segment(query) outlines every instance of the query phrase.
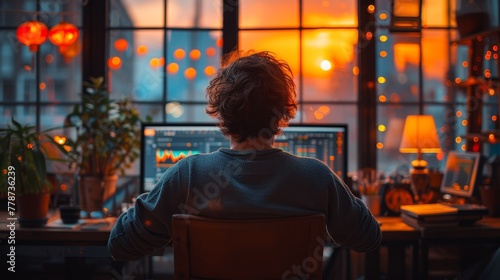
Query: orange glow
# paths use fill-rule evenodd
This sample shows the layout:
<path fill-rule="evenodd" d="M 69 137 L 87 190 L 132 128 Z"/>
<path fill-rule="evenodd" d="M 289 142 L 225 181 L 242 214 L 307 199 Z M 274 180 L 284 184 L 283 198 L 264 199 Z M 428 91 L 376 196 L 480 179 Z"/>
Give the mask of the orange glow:
<path fill-rule="evenodd" d="M 122 59 L 116 56 L 108 59 L 107 63 L 108 67 L 112 70 L 116 70 L 120 69 L 122 65 Z"/>
<path fill-rule="evenodd" d="M 494 96 L 495 92 L 496 91 L 492 88 L 490 88 L 488 89 L 488 93 L 490 96 Z"/>
<path fill-rule="evenodd" d="M 464 68 L 468 67 L 468 62 L 467 61 L 463 61 L 462 64 L 462 65 Z"/>
<path fill-rule="evenodd" d="M 320 64 L 320 68 L 325 71 L 327 71 L 332 69 L 332 64 L 331 62 L 327 60 L 322 60 Z"/>
<path fill-rule="evenodd" d="M 406 43 L 396 43 L 393 48 L 394 50 L 394 55 L 396 70 L 399 72 L 405 72 L 406 65 L 410 64 L 414 65 L 418 65 L 420 61 L 419 60 L 419 52 L 420 48 L 418 44 Z"/>
<path fill-rule="evenodd" d="M 489 69 L 485 69 L 487 70 L 484 70 L 484 75 L 486 78 L 490 78 L 491 76 L 490 70 Z"/>
<path fill-rule="evenodd" d="M 468 122 L 467 120 L 462 120 L 461 124 L 464 126 L 467 126 Z"/>
<path fill-rule="evenodd" d="M 194 80 L 192 79 L 196 78 L 197 72 L 194 68 L 190 67 L 188 68 L 184 71 L 184 73 L 185 77 L 190 80 Z"/>
<path fill-rule="evenodd" d="M 45 60 L 47 64 L 49 64 L 53 63 L 54 59 L 54 56 L 52 54 L 48 54 L 45 56 Z"/>
<path fill-rule="evenodd" d="M 165 59 L 162 57 L 160 57 L 159 60 L 159 66 L 164 66 L 165 64 Z"/>
<path fill-rule="evenodd" d="M 186 53 L 184 50 L 179 48 L 180 49 L 176 49 L 173 54 L 174 58 L 178 60 L 182 60 L 185 57 Z"/>
<path fill-rule="evenodd" d="M 359 68 L 360 67 L 354 66 L 352 70 L 353 74 L 357 76 L 358 74 L 359 76 Z"/>
<path fill-rule="evenodd" d="M 375 6 L 373 5 L 369 5 L 367 8 L 367 12 L 371 14 L 373 14 L 375 11 Z"/>
<path fill-rule="evenodd" d="M 458 111 L 457 110 L 456 115 L 458 118 L 462 117 L 462 114 L 464 114 L 460 111 Z"/>
<path fill-rule="evenodd" d="M 477 137 L 473 137 L 473 142 L 478 142 L 479 140 L 480 139 L 476 136 Z"/>
<path fill-rule="evenodd" d="M 144 135 L 147 136 L 154 136 L 155 134 L 155 130 L 153 129 L 147 129 L 144 131 Z"/>
<path fill-rule="evenodd" d="M 441 151 L 439 139 L 433 115 L 408 115 L 405 122 L 399 149 L 401 153 L 437 153 Z"/>
<path fill-rule="evenodd" d="M 61 145 L 64 145 L 66 142 L 67 138 L 63 136 L 57 136 L 57 135 L 53 137 L 54 141 Z"/>
<path fill-rule="evenodd" d="M 208 67 L 205 67 L 204 71 L 205 75 L 210 76 L 214 75 L 216 72 L 216 71 L 215 67 L 211 66 L 206 66 Z"/>
<path fill-rule="evenodd" d="M 45 42 L 47 38 L 48 34 L 48 30 L 47 26 L 43 23 L 38 21 L 29 21 L 19 25 L 16 31 L 16 35 L 18 40 L 23 44 L 29 47 L 30 51 L 34 52 L 38 51 L 38 46 Z"/>
<path fill-rule="evenodd" d="M 377 78 L 378 83 L 383 84 L 386 82 L 386 78 L 381 76 Z"/>
<path fill-rule="evenodd" d="M 366 32 L 365 37 L 367 40 L 372 40 L 373 36 L 373 33 L 371 32 Z"/>
<path fill-rule="evenodd" d="M 494 141 L 495 139 L 495 138 L 494 134 L 489 134 L 488 138 L 490 142 L 491 141 Z"/>
<path fill-rule="evenodd" d="M 443 160 L 444 156 L 444 154 L 442 151 L 436 154 L 436 159 L 440 160 L 439 161 Z"/>
<path fill-rule="evenodd" d="M 492 51 L 496 51 L 494 52 L 498 51 L 498 46 L 497 45 L 493 45 L 492 49 L 494 50 Z"/>
<path fill-rule="evenodd" d="M 466 149 L 466 145 L 465 144 L 461 146 L 461 150 L 465 151 Z"/>
<path fill-rule="evenodd" d="M 198 49 L 194 49 L 190 51 L 189 56 L 192 60 L 197 60 L 201 57 L 201 53 Z"/>
<path fill-rule="evenodd" d="M 179 69 L 179 65 L 177 63 L 173 62 L 167 65 L 167 72 L 170 74 L 175 74 L 177 73 Z"/>
<path fill-rule="evenodd" d="M 458 76 L 456 79 L 455 77 L 455 83 L 458 84 L 462 81 L 461 80 Z"/>
<path fill-rule="evenodd" d="M 389 16 L 385 13 L 381 13 L 379 16 L 379 19 L 384 20 L 386 20 L 388 17 Z"/>
<path fill-rule="evenodd" d="M 379 38 L 380 41 L 382 42 L 386 42 L 388 39 L 389 38 L 385 35 L 381 35 Z"/>
<path fill-rule="evenodd" d="M 60 47 L 59 51 L 64 57 L 67 62 L 72 58 L 79 54 L 81 49 L 81 42 L 79 41 L 75 41 L 75 42 L 68 46 Z"/>
<path fill-rule="evenodd" d="M 216 46 L 218 47 L 222 47 L 223 45 L 223 39 L 222 38 L 218 38 L 216 41 Z"/>
<path fill-rule="evenodd" d="M 128 43 L 126 39 L 120 38 L 121 39 L 117 39 L 114 43 L 114 47 L 117 51 L 122 52 L 126 51 L 128 47 Z"/>
<path fill-rule="evenodd" d="M 496 115 L 492 115 L 491 120 L 495 122 L 496 120 L 497 122 L 497 116 Z"/>
<path fill-rule="evenodd" d="M 384 145 L 382 142 L 377 142 L 376 146 L 378 150 L 379 149 L 383 149 Z"/>
<path fill-rule="evenodd" d="M 380 95 L 379 97 L 379 101 L 382 102 L 382 103 L 387 101 L 387 97 L 384 95 Z"/>
<path fill-rule="evenodd" d="M 216 54 L 216 49 L 213 47 L 208 47 L 205 52 L 207 56 L 212 57 L 210 56 L 215 56 Z"/>
<path fill-rule="evenodd" d="M 387 52 L 385 51 L 380 51 L 379 55 L 382 57 L 387 57 Z"/>
<path fill-rule="evenodd" d="M 66 184 L 62 184 L 61 183 L 60 188 L 62 191 L 66 191 L 67 189 L 67 185 Z"/>
<path fill-rule="evenodd" d="M 46 88 L 46 84 L 42 82 L 39 84 L 39 86 L 40 90 L 44 90 Z"/>
<path fill-rule="evenodd" d="M 153 58 L 149 61 L 151 62 L 149 63 L 152 68 L 155 69 L 159 67 L 160 65 L 159 59 L 157 58 Z"/>
<path fill-rule="evenodd" d="M 75 42 L 78 38 L 79 34 L 79 30 L 75 25 L 65 22 L 61 22 L 50 29 L 48 36 L 49 40 L 55 45 L 61 47 L 68 46 Z"/>
<path fill-rule="evenodd" d="M 136 51 L 138 55 L 143 55 L 147 54 L 148 50 L 147 46 L 143 45 L 141 45 L 137 47 Z"/>
<path fill-rule="evenodd" d="M 461 136 L 460 138 L 459 136 L 455 138 L 455 142 L 458 144 L 462 142 Z"/>
<path fill-rule="evenodd" d="M 381 132 L 385 132 L 386 130 L 386 126 L 382 124 L 378 125 L 378 130 Z"/>
<path fill-rule="evenodd" d="M 28 149 L 33 149 L 34 147 L 35 146 L 31 143 L 28 143 L 27 146 Z"/>

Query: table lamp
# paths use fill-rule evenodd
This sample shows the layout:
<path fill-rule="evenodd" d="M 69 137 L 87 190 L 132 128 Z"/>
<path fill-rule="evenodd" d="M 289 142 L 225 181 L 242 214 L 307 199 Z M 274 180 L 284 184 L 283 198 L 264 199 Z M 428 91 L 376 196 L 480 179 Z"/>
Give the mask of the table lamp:
<path fill-rule="evenodd" d="M 409 115 L 406 119 L 404 127 L 403 134 L 400 145 L 400 153 L 417 153 L 417 159 L 411 162 L 412 167 L 410 174 L 411 183 L 416 202 L 422 202 L 422 194 L 426 193 L 427 191 L 429 179 L 429 172 L 427 168 L 427 162 L 422 158 L 422 154 L 427 153 L 437 153 L 441 151 L 439 140 L 434 119 L 432 115 Z"/>

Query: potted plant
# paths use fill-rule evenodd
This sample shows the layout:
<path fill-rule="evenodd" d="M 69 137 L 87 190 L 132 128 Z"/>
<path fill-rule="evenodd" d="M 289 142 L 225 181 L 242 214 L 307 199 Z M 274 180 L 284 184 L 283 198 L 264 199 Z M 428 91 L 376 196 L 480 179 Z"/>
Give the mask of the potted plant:
<path fill-rule="evenodd" d="M 0 190 L 3 195 L 7 195 L 8 207 L 9 214 L 18 215 L 18 220 L 21 226 L 26 227 L 36 227 L 43 226 L 48 221 L 47 216 L 49 207 L 51 186 L 47 178 L 46 165 L 46 158 L 42 144 L 42 133 L 38 133 L 35 129 L 35 126 L 23 125 L 12 118 L 11 124 L 4 128 L 0 128 L 0 158 L 2 166 L 2 172 L 0 172 Z"/>
<path fill-rule="evenodd" d="M 138 158 L 140 150 L 140 136 L 138 132 L 141 122 L 139 113 L 128 98 L 117 101 L 111 99 L 102 78 L 91 78 L 89 82 L 84 82 L 84 91 L 81 97 L 81 104 L 75 105 L 71 113 L 67 114 L 65 126 L 76 128 L 76 134 L 74 138 L 69 137 L 65 144 L 69 148 L 67 154 L 71 162 L 75 164 L 79 175 L 79 194 L 80 206 L 84 212 L 102 211 L 103 203 L 115 193 L 118 175 L 123 175 L 126 169 L 131 167 L 134 161 Z"/>

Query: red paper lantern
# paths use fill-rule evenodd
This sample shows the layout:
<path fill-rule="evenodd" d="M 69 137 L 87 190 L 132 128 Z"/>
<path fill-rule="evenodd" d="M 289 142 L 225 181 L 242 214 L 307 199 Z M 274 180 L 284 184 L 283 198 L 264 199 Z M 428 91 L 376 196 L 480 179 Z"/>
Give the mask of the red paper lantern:
<path fill-rule="evenodd" d="M 75 42 L 78 38 L 79 34 L 79 30 L 75 25 L 65 22 L 61 22 L 50 29 L 48 36 L 50 41 L 61 49 L 66 47 L 70 45 Z"/>
<path fill-rule="evenodd" d="M 37 21 L 29 21 L 20 25 L 17 29 L 16 35 L 18 40 L 23 44 L 29 47 L 30 51 L 35 52 L 38 50 L 38 46 L 45 42 L 47 38 L 48 33 L 48 29 L 46 25 L 41 22 Z"/>

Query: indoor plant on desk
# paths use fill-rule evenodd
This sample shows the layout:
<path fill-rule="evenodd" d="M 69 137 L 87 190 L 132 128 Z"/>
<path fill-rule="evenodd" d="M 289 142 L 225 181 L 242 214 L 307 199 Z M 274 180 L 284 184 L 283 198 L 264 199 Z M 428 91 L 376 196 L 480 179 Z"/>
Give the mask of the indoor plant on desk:
<path fill-rule="evenodd" d="M 23 227 L 38 227 L 46 225 L 49 206 L 51 186 L 47 178 L 46 163 L 46 155 L 42 144 L 43 134 L 36 131 L 35 126 L 27 125 L 23 125 L 12 118 L 11 125 L 0 129 L 0 160 L 2 168 L 2 172 L 0 172 L 0 192 L 7 196 L 8 206 L 8 214 L 17 215 L 19 224 Z"/>
<path fill-rule="evenodd" d="M 89 82 L 84 82 L 84 91 L 81 97 L 81 104 L 75 105 L 72 112 L 67 115 L 65 126 L 77 129 L 75 138 L 67 140 L 66 145 L 71 148 L 67 154 L 71 162 L 76 165 L 79 176 L 79 202 L 83 212 L 103 211 L 103 203 L 115 193 L 117 179 L 119 174 L 123 175 L 126 169 L 132 166 L 133 162 L 138 158 L 140 147 L 140 136 L 138 132 L 141 122 L 139 112 L 135 109 L 130 100 L 126 98 L 118 101 L 112 100 L 103 82 L 103 78 L 91 78 Z"/>

